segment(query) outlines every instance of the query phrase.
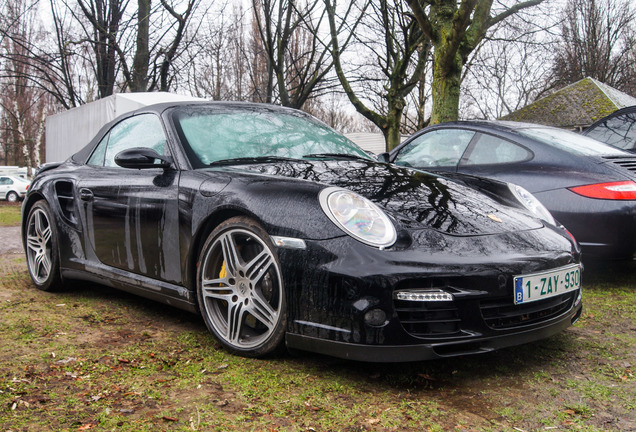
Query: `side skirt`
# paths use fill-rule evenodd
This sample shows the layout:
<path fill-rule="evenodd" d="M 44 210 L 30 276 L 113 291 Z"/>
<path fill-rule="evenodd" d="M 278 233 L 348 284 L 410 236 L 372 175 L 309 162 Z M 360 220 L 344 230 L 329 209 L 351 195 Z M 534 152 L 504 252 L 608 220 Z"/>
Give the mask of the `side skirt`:
<path fill-rule="evenodd" d="M 117 269 L 102 267 L 87 267 L 87 270 L 83 270 L 63 268 L 61 270 L 62 278 L 72 280 L 81 280 L 103 285 L 166 304 L 197 314 L 199 313 L 196 303 L 194 293 L 184 287 L 130 273 Z"/>

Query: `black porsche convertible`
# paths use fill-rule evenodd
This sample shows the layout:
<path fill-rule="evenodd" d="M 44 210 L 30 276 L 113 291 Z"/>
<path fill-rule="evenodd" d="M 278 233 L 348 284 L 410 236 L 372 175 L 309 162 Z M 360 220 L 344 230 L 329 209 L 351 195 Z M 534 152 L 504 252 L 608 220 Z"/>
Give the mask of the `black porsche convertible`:
<path fill-rule="evenodd" d="M 534 197 L 518 186 L 469 176 L 438 176 L 376 161 L 344 137 L 307 114 L 271 105 L 205 102 L 154 105 L 122 116 L 104 127 L 86 147 L 64 162 L 42 166 L 35 178 L 23 204 L 23 237 L 29 272 L 37 289 L 59 290 L 67 280 L 94 281 L 201 314 L 208 328 L 229 351 L 247 356 L 264 356 L 284 347 L 363 361 L 392 362 L 417 360 L 486 352 L 547 337 L 570 326 L 581 314 L 581 270 L 579 245 Z"/>

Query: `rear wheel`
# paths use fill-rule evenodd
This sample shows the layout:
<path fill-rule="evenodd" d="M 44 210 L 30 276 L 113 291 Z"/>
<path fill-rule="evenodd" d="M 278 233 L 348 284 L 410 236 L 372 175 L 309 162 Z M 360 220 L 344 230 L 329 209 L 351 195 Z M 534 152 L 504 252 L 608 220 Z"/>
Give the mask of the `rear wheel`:
<path fill-rule="evenodd" d="M 12 191 L 9 191 L 6 196 L 6 200 L 10 202 L 17 202 L 19 198 L 18 194 L 16 192 Z"/>
<path fill-rule="evenodd" d="M 24 236 L 24 241 L 27 259 L 27 266 L 31 277 L 37 288 L 46 291 L 54 290 L 60 288 L 62 284 L 59 268 L 59 260 L 57 231 L 48 204 L 44 201 L 39 201 L 33 206 L 29 212 Z"/>
<path fill-rule="evenodd" d="M 279 264 L 274 247 L 268 235 L 257 223 L 246 217 L 235 217 L 219 225 L 209 236 L 201 252 L 197 275 L 197 292 L 200 309 L 207 326 L 229 350 L 244 356 L 259 357 L 270 353 L 278 348 L 284 337 L 286 317 L 285 293 Z"/>

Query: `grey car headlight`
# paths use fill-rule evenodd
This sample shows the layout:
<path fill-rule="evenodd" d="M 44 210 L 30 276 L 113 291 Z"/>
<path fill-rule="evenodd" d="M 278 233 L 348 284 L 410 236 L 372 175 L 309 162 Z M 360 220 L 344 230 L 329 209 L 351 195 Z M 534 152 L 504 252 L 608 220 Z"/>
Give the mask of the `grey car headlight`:
<path fill-rule="evenodd" d="M 397 236 L 395 228 L 389 218 L 379 207 L 369 200 L 351 191 L 334 187 L 330 187 L 320 191 L 319 198 L 321 206 L 326 215 L 339 227 L 345 232 L 363 243 L 383 249 L 392 245 L 396 240 Z"/>
<path fill-rule="evenodd" d="M 537 198 L 524 188 L 516 184 L 508 183 L 508 186 L 510 190 L 520 203 L 534 215 L 539 218 L 553 225 L 558 225 L 549 211 Z"/>

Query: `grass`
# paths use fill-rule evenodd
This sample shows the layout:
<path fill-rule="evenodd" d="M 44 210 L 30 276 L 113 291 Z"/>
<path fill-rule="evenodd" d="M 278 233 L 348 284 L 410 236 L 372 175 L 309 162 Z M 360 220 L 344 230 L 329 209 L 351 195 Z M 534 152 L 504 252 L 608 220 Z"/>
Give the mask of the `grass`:
<path fill-rule="evenodd" d="M 0 206 L 0 226 L 17 226 L 20 224 L 21 216 L 20 212 L 21 208 L 19 203 L 15 204 L 11 203 L 3 203 Z"/>
<path fill-rule="evenodd" d="M 248 359 L 230 355 L 212 338 L 199 317 L 101 286 L 77 284 L 58 294 L 38 291 L 30 283 L 22 255 L 0 256 L 0 388 L 0 430 L 191 431 L 443 431 L 456 430 L 479 431 L 551 430 L 618 431 L 636 428 L 636 380 L 633 373 L 636 362 L 636 282 L 633 268 L 586 273 L 585 310 L 579 322 L 562 334 L 531 344 L 482 355 L 406 364 L 362 364 L 308 354 L 300 357 L 282 355 L 264 360 Z"/>

